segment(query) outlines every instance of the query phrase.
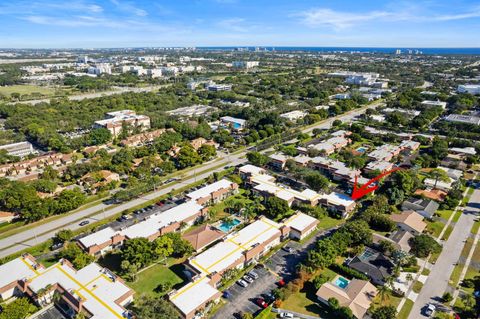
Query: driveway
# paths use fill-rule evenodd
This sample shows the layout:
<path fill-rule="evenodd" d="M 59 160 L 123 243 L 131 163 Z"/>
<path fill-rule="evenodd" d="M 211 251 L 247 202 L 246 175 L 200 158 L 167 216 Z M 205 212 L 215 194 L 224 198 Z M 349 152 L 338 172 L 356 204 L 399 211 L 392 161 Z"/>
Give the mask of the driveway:
<path fill-rule="evenodd" d="M 470 231 L 480 211 L 480 190 L 476 189 L 472 195 L 463 213 L 456 224 L 449 238 L 443 247 L 443 249 L 436 263 L 432 268 L 429 276 L 418 296 L 410 313 L 409 319 L 424 318 L 423 309 L 427 303 L 438 303 L 443 294 L 447 289 L 450 276 L 456 264 L 460 257 L 465 242 L 470 235 Z"/>

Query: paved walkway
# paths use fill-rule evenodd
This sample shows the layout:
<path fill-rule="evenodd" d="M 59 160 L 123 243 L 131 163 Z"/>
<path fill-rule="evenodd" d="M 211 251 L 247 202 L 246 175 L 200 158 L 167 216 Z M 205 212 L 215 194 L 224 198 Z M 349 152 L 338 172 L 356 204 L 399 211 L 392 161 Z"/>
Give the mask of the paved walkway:
<path fill-rule="evenodd" d="M 480 210 L 480 190 L 476 189 L 471 196 L 466 208 L 460 217 L 448 240 L 444 244 L 443 249 L 426 282 L 419 294 L 409 316 L 410 319 L 423 318 L 422 311 L 426 304 L 433 302 L 435 303 L 439 302 L 441 297 L 448 287 L 450 276 L 461 254 L 464 243 L 470 235 L 470 231 Z"/>

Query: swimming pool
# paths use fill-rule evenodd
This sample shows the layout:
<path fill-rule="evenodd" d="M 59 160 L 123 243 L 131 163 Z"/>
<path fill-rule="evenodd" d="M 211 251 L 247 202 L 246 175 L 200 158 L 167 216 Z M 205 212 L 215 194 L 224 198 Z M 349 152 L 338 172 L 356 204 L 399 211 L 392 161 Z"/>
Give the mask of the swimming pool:
<path fill-rule="evenodd" d="M 338 277 L 335 281 L 334 284 L 338 287 L 344 289 L 348 286 L 349 282 L 348 280 L 342 277 Z"/>
<path fill-rule="evenodd" d="M 231 230 L 232 229 L 237 226 L 237 225 L 241 223 L 241 221 L 237 219 L 233 219 L 232 221 L 228 222 L 222 222 L 217 228 L 226 233 L 230 232 Z"/>
<path fill-rule="evenodd" d="M 355 150 L 362 153 L 365 153 L 368 149 L 365 147 L 360 147 Z"/>

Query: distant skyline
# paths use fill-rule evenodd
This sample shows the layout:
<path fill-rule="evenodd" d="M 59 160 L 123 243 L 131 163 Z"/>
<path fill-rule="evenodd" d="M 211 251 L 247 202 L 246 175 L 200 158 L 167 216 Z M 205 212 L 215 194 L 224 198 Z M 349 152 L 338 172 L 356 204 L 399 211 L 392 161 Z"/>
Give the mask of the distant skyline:
<path fill-rule="evenodd" d="M 425 48 L 430 47 L 480 47 L 480 2 L 471 0 L 455 1 L 385 1 L 331 0 L 320 1 L 304 0 L 177 0 L 173 1 L 75 0 L 68 1 L 42 0 L 34 1 L 12 0 L 0 2 L 0 17 L 2 24 L 0 31 L 0 48 L 80 48 L 198 46 L 270 46 L 399 47 Z"/>

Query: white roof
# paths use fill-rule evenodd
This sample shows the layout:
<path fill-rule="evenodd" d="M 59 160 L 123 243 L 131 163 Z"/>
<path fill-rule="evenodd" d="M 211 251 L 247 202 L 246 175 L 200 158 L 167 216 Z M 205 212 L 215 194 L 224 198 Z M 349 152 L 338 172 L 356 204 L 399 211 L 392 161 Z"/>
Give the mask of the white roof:
<path fill-rule="evenodd" d="M 206 275 L 215 272 L 221 272 L 228 268 L 236 261 L 243 258 L 243 252 L 249 249 L 256 244 L 260 244 L 280 233 L 280 225 L 269 219 L 264 217 L 252 223 L 239 231 L 228 236 L 221 242 L 208 249 L 202 253 L 190 259 L 190 264 L 200 272 Z"/>
<path fill-rule="evenodd" d="M 204 187 L 198 190 L 189 193 L 185 196 L 194 200 L 205 197 L 216 191 L 227 188 L 230 188 L 232 184 L 233 183 L 225 179 L 222 179 L 222 180 L 215 182 Z"/>
<path fill-rule="evenodd" d="M 252 181 L 258 184 L 253 188 L 260 191 L 267 192 L 280 198 L 289 201 L 295 198 L 300 200 L 311 201 L 321 196 L 318 193 L 310 189 L 306 189 L 300 192 L 296 190 L 288 188 L 280 184 L 275 184 L 275 178 L 271 176 L 266 174 L 257 175 L 252 178 Z"/>
<path fill-rule="evenodd" d="M 282 154 L 276 153 L 269 155 L 269 158 L 275 160 L 282 161 L 282 162 L 287 160 L 288 158 L 288 157 Z"/>
<path fill-rule="evenodd" d="M 312 217 L 301 212 L 297 212 L 297 213 L 286 220 L 284 224 L 289 227 L 296 230 L 301 232 L 303 231 L 313 224 L 317 224 L 319 221 L 313 217 Z"/>
<path fill-rule="evenodd" d="M 196 281 L 192 282 L 188 284 L 183 287 L 170 297 L 170 301 L 179 309 L 185 314 L 187 314 L 197 309 L 201 305 L 220 292 L 209 284 L 209 278 L 205 276 Z"/>
<path fill-rule="evenodd" d="M 425 179 L 424 180 L 424 184 L 428 186 L 434 187 L 435 186 L 436 188 L 446 190 L 450 190 L 452 187 L 452 181 L 446 182 L 438 180 L 435 184 L 435 179 L 427 178 Z"/>
<path fill-rule="evenodd" d="M 181 222 L 197 214 L 204 207 L 194 201 L 188 201 L 188 202 L 181 204 L 163 212 L 157 213 L 144 221 L 138 223 L 124 229 L 121 233 L 130 238 L 148 237 L 158 232 L 162 228 L 176 222 Z"/>
<path fill-rule="evenodd" d="M 35 272 L 33 268 L 33 264 L 31 260 L 24 258 L 17 258 L 0 266 L 0 282 L 0 289 L 10 284 L 15 281 L 25 278 L 30 278 L 34 276 Z"/>
<path fill-rule="evenodd" d="M 246 120 L 232 117 L 228 116 L 225 116 L 220 118 L 222 121 L 236 123 L 243 125 L 245 124 Z"/>
<path fill-rule="evenodd" d="M 89 247 L 102 244 L 110 240 L 115 234 L 119 233 L 119 231 L 117 231 L 110 227 L 108 227 L 90 234 L 82 238 L 78 239 L 78 240 L 83 246 L 88 248 Z"/>
<path fill-rule="evenodd" d="M 29 286 L 33 292 L 37 292 L 49 285 L 59 284 L 77 298 L 82 298 L 84 301 L 84 306 L 89 312 L 93 314 L 92 318 L 97 319 L 120 319 L 124 318 L 125 310 L 114 301 L 132 290 L 107 270 L 94 263 L 91 264 L 78 271 L 72 268 L 65 263 L 60 262 L 46 269 L 33 270 L 28 274 Z M 12 265 L 18 266 L 30 260 L 19 257 L 13 261 L 2 266 L 12 267 Z M 9 280 L 20 280 L 26 276 L 16 277 L 9 275 Z"/>
<path fill-rule="evenodd" d="M 449 168 L 441 166 L 438 166 L 438 168 L 446 172 L 449 177 L 455 180 L 457 180 L 461 178 L 463 174 L 463 171 L 457 169 Z"/>
<path fill-rule="evenodd" d="M 250 174 L 254 175 L 261 174 L 265 173 L 265 169 L 249 164 L 248 164 L 239 168 L 239 171 L 246 174 Z"/>
<path fill-rule="evenodd" d="M 454 147 L 456 148 L 450 148 L 450 150 L 455 152 L 460 153 L 472 155 L 475 155 L 476 153 L 475 148 L 471 147 L 460 148 Z"/>
<path fill-rule="evenodd" d="M 379 160 L 381 161 L 374 161 L 367 164 L 366 169 L 371 170 L 377 170 L 384 171 L 391 168 L 393 165 L 393 164 L 387 161 Z"/>
<path fill-rule="evenodd" d="M 321 196 L 328 201 L 330 203 L 338 206 L 342 206 L 346 207 L 350 205 L 356 201 L 352 200 L 350 196 L 344 194 L 333 192 L 329 193 L 331 194 L 326 194 Z"/>
<path fill-rule="evenodd" d="M 335 148 L 333 144 L 328 142 L 323 142 L 314 145 L 310 147 L 317 150 L 324 150 L 328 151 L 330 150 L 334 150 Z"/>

